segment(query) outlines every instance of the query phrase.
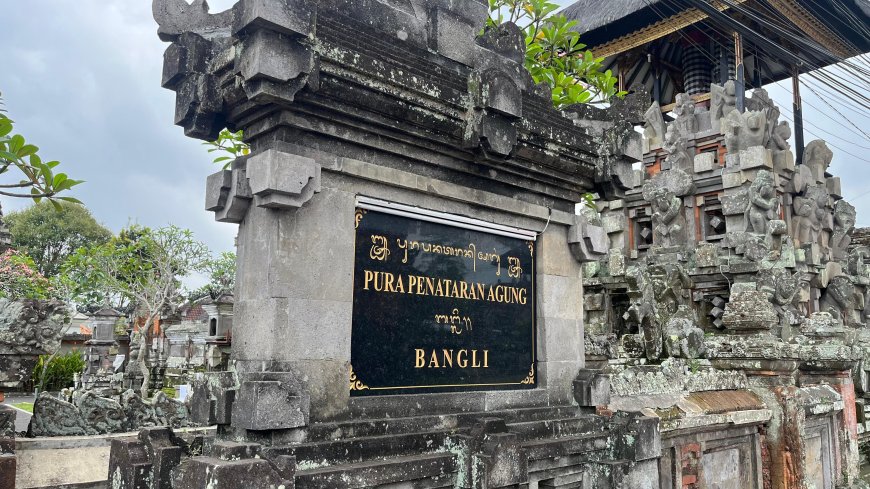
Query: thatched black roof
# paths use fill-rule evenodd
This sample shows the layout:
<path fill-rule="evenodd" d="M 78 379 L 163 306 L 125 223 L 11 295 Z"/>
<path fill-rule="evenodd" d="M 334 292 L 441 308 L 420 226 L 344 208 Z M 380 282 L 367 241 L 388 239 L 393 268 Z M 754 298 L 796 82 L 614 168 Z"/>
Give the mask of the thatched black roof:
<path fill-rule="evenodd" d="M 660 0 L 580 0 L 560 11 L 568 18 L 578 22 L 576 30 L 582 34 L 610 24 L 624 18 L 649 6 L 660 2 Z"/>
<path fill-rule="evenodd" d="M 791 77 L 793 61 L 781 59 L 780 54 L 756 45 L 752 35 L 789 44 L 803 59 L 801 71 L 805 72 L 837 62 L 838 58 L 821 46 L 809 35 L 801 34 L 801 28 L 780 15 L 776 24 L 789 23 L 788 34 L 783 34 L 764 25 L 770 12 L 777 12 L 771 0 L 755 0 L 727 10 L 717 17 L 739 17 L 744 26 L 744 51 L 750 86 L 756 87 Z M 578 0 L 560 12 L 577 23 L 575 30 L 581 34 L 580 40 L 594 52 L 598 47 L 661 22 L 702 3 L 697 0 Z M 646 55 L 652 56 L 664 69 L 660 85 L 660 99 L 663 105 L 671 102 L 676 92 L 683 90 L 673 77 L 680 78 L 684 52 L 698 45 L 708 46 L 714 42 L 724 47 L 726 53 L 733 56 L 733 43 L 729 33 L 734 29 L 719 19 L 711 17 L 684 28 L 678 34 L 664 35 L 636 48 L 625 73 L 627 88 L 636 83 L 644 85 L 650 93 L 654 93 L 654 69 Z M 795 4 L 830 32 L 849 57 L 870 51 L 870 37 L 867 30 L 870 25 L 870 0 L 794 0 Z M 619 54 L 607 50 L 606 68 L 617 71 Z M 759 20 L 748 19 L 740 12 L 761 12 Z M 803 44 L 788 40 L 789 35 L 803 38 Z"/>

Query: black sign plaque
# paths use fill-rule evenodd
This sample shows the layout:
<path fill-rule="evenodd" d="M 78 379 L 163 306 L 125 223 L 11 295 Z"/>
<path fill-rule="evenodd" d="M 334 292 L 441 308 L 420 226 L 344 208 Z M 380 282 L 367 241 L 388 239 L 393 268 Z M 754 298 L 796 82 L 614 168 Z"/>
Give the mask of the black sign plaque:
<path fill-rule="evenodd" d="M 501 389 L 528 389 L 536 387 L 535 338 L 534 242 L 430 221 L 359 208 L 356 212 L 356 230 L 350 385 L 351 395 L 356 396 Z"/>

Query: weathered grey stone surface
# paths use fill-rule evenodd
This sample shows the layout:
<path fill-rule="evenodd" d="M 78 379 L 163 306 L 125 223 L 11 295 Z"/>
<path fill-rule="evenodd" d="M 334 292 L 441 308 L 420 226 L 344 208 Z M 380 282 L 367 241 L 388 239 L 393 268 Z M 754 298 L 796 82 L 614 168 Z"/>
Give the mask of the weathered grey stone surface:
<path fill-rule="evenodd" d="M 66 308 L 61 302 L 25 301 L 11 301 L 0 297 L 0 389 L 11 391 L 21 391 L 30 376 L 40 355 L 47 354 L 56 350 L 59 346 L 64 325 L 69 321 Z"/>
<path fill-rule="evenodd" d="M 77 401 L 77 406 L 79 411 L 87 424 L 98 433 L 115 433 L 128 431 L 129 424 L 127 419 L 127 415 L 121 405 L 115 400 L 99 397 L 92 392 L 85 392 Z"/>
<path fill-rule="evenodd" d="M 96 430 L 88 425 L 87 421 L 73 404 L 56 398 L 47 393 L 41 393 L 34 403 L 33 414 L 29 431 L 32 436 L 71 436 L 96 434 Z"/>
<path fill-rule="evenodd" d="M 755 433 L 741 435 L 759 444 L 761 425 L 774 458 L 790 443 L 800 454 L 805 408 L 795 386 L 829 381 L 848 392 L 844 379 L 860 356 L 854 348 L 867 285 L 841 272 L 862 268 L 861 256 L 848 263 L 849 208 L 832 215 L 841 192 L 826 173 L 830 160 L 823 144 L 811 143 L 804 164 L 794 168 L 786 145 L 789 134 L 766 93 L 758 90 L 746 103 L 748 111 L 736 110 L 744 95 L 735 84 L 715 89 L 710 112 L 684 93 L 677 96 L 672 124 L 639 104 L 615 102 L 610 111 L 573 106 L 560 114 L 523 68 L 525 40 L 516 25 L 483 28 L 486 5 L 476 1 L 305 1 L 243 0 L 230 12 L 209 16 L 203 6 L 156 0 L 155 13 L 164 39 L 170 40 L 163 83 L 177 94 L 176 121 L 189 135 L 210 140 L 223 126 L 243 130 L 253 152 L 208 181 L 207 206 L 221 221 L 239 223 L 239 271 L 231 373 L 195 386 L 190 417 L 220 424 L 219 439 L 179 465 L 184 447 L 167 436 L 118 447 L 119 475 L 148 469 L 161 484 L 166 480 L 160 467 L 176 467 L 174 487 L 298 484 L 303 487 L 483 487 L 526 486 L 653 487 L 676 467 L 681 475 L 708 456 L 702 448 L 725 442 L 708 428 L 729 423 Z M 354 216 L 359 195 L 541 232 L 536 242 L 537 362 L 529 367 L 535 390 L 360 398 L 349 398 Z M 616 413 L 611 417 L 590 414 L 592 405 L 610 415 L 599 375 L 579 370 L 592 362 L 622 397 L 672 395 L 680 399 L 660 407 L 643 397 L 644 416 Z M 684 455 L 660 472 L 656 460 L 664 455 L 659 419 L 700 436 L 666 452 Z M 645 156 L 641 171 L 631 169 L 641 146 L 632 125 L 644 122 L 665 151 Z M 598 191 L 602 216 L 575 216 L 578 194 Z M 827 423 L 851 418 L 845 407 L 823 412 L 816 401 L 809 403 Z M 718 413 L 701 405 L 737 399 Z M 843 458 L 845 479 L 854 478 L 854 464 Z M 842 326 L 828 313 L 809 314 L 824 308 L 841 313 Z M 747 392 L 751 384 L 769 409 Z M 836 429 L 852 434 L 844 420 Z M 714 165 L 725 152 L 725 168 Z"/>

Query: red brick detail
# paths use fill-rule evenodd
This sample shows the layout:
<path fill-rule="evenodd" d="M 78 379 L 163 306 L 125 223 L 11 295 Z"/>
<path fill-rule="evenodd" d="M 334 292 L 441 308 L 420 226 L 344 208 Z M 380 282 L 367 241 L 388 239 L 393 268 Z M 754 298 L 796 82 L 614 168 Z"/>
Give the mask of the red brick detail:
<path fill-rule="evenodd" d="M 762 489 L 772 489 L 771 472 L 771 456 L 767 441 L 763 428 L 760 440 L 761 452 Z"/>
<path fill-rule="evenodd" d="M 843 420 L 845 427 L 848 431 L 852 440 L 858 440 L 857 427 L 856 400 L 853 381 L 849 378 L 843 378 L 841 382 L 837 383 L 832 386 L 842 397 L 844 406 L 843 413 Z"/>
<path fill-rule="evenodd" d="M 604 406 L 596 406 L 596 414 L 600 416 L 611 417 L 614 415 L 613 411 Z"/>
<path fill-rule="evenodd" d="M 681 479 L 681 489 L 699 489 L 698 480 L 699 469 L 701 457 L 701 445 L 698 443 L 688 443 L 680 447 Z"/>

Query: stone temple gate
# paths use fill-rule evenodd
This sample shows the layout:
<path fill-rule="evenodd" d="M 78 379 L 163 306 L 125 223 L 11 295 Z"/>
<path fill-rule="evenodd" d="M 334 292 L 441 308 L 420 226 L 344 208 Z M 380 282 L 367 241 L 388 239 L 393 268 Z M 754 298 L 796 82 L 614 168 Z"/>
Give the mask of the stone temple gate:
<path fill-rule="evenodd" d="M 112 488 L 404 487 L 515 488 L 802 487 L 812 477 L 822 488 L 856 481 L 857 423 L 851 373 L 858 363 L 859 312 L 851 301 L 869 280 L 861 251 L 848 251 L 849 215 L 824 167 L 830 160 L 820 142 L 804 165 L 796 166 L 780 140 L 788 139 L 768 105 L 742 113 L 720 98 L 715 113 L 686 102 L 671 125 L 646 107 L 646 94 L 630 96 L 604 111 L 584 106 L 555 111 L 547 87 L 535 86 L 523 66 L 524 42 L 518 27 L 509 24 L 483 31 L 488 6 L 479 0 L 241 0 L 229 11 L 211 15 L 204 1 L 154 0 L 154 13 L 166 50 L 162 85 L 177 93 L 175 121 L 191 137 L 212 140 L 222 128 L 242 129 L 253 151 L 207 179 L 207 208 L 221 221 L 240 225 L 231 371 L 205 375 L 189 400 L 192 418 L 218 427 L 216 436 L 185 441 L 166 429 L 145 429 L 135 441 L 113 441 L 109 478 Z M 576 213 L 576 204 L 586 192 L 598 193 L 598 209 Z M 809 288 L 788 287 L 795 275 L 808 278 Z M 633 128 L 646 120 L 647 139 Z"/>

